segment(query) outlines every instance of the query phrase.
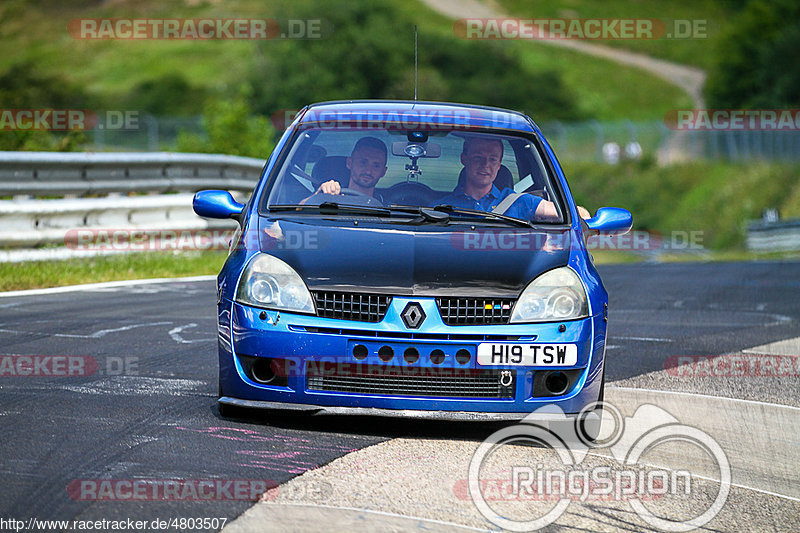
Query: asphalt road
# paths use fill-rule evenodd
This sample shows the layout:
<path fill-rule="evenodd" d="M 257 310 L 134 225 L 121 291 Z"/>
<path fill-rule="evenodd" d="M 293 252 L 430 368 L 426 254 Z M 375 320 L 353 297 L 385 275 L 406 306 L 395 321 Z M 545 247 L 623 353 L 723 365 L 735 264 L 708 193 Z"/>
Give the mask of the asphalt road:
<path fill-rule="evenodd" d="M 304 484 L 286 482 L 340 457 L 340 463 L 366 447 L 400 441 L 422 444 L 441 439 L 453 445 L 478 443 L 500 426 L 365 418 L 292 418 L 269 416 L 246 420 L 222 420 L 216 410 L 216 354 L 213 280 L 98 288 L 75 292 L 0 298 L 0 356 L 71 356 L 86 376 L 0 376 L 0 518 L 62 520 L 209 518 L 233 519 L 252 506 L 249 496 L 221 491 L 223 500 L 174 496 L 174 501 L 116 501 L 131 480 L 162 481 L 189 480 L 188 487 L 210 480 L 244 482 L 249 488 L 277 484 L 300 499 L 332 501 L 356 492 L 323 476 Z M 739 264 L 683 264 L 606 266 L 601 271 L 610 295 L 607 385 L 619 388 L 618 398 L 631 389 L 680 391 L 799 407 L 797 374 L 766 377 L 731 375 L 698 376 L 675 370 L 675 356 L 721 356 L 800 336 L 800 262 L 766 262 Z M 768 496 L 741 488 L 736 510 L 757 512 Z M 104 479 L 117 480 L 112 498 L 90 483 Z M 799 512 L 799 506 L 782 500 L 777 517 Z M 369 494 L 358 492 L 356 500 L 369 508 Z M 797 436 L 788 435 L 785 446 L 798 448 Z M 680 410 L 695 405 L 693 400 L 673 407 Z M 726 521 L 719 530 L 731 529 Z"/>

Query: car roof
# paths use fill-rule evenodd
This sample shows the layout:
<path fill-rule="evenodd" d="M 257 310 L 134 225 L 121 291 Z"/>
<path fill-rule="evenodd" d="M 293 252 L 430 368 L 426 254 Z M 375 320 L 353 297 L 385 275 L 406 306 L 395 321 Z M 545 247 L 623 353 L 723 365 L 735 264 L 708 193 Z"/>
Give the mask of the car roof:
<path fill-rule="evenodd" d="M 484 129 L 510 130 L 531 133 L 537 132 L 531 119 L 522 113 L 506 109 L 484 106 L 439 102 L 391 100 L 351 100 L 347 101 L 331 101 L 312 104 L 305 108 L 298 116 L 299 124 L 310 125 L 316 123 L 329 124 L 333 121 L 351 125 L 362 125 L 366 127 L 380 127 L 381 123 L 406 126 L 410 129 L 426 129 L 430 127 L 464 127 Z"/>

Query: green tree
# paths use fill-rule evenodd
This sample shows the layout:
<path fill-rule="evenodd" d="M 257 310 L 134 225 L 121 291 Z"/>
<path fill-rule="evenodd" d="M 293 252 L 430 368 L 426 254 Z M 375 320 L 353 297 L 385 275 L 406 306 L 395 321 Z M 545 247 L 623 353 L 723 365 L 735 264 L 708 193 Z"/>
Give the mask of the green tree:
<path fill-rule="evenodd" d="M 251 82 L 254 88 L 253 106 L 259 113 L 270 116 L 278 110 L 299 109 L 312 102 L 342 99 L 413 99 L 414 59 L 413 16 L 392 3 L 347 2 L 311 3 L 300 0 L 287 7 L 286 18 L 323 19 L 334 37 L 321 39 L 269 41 L 258 46 L 259 55 Z M 519 51 L 519 43 L 463 40 L 452 34 L 438 34 L 419 31 L 419 98 L 491 105 L 529 111 L 541 120 L 578 118 L 574 98 L 566 89 L 558 73 L 538 70 L 523 63 Z"/>
<path fill-rule="evenodd" d="M 19 63 L 13 65 L 0 75 L 0 110 L 7 110 L 85 109 L 90 107 L 91 97 L 59 76 L 41 75 L 32 63 Z M 19 150 L 40 151 L 76 151 L 82 149 L 87 141 L 85 133 L 80 131 L 58 132 L 31 130 L 17 130 L 15 131 L 0 131 L 0 150 L 15 151 Z"/>
<path fill-rule="evenodd" d="M 751 0 L 717 41 L 715 66 L 709 74 L 706 91 L 709 106 L 723 108 L 772 107 L 797 107 L 800 103 L 800 58 L 797 52 L 800 47 L 800 4 L 793 0 Z"/>
<path fill-rule="evenodd" d="M 237 97 L 231 100 L 213 100 L 206 105 L 203 117 L 203 123 L 207 136 L 202 136 L 184 131 L 180 132 L 177 141 L 177 150 L 183 152 L 215 153 L 266 158 L 271 152 L 274 146 L 275 131 L 268 119 L 262 116 L 254 115 L 247 101 L 248 90 L 243 89 Z"/>

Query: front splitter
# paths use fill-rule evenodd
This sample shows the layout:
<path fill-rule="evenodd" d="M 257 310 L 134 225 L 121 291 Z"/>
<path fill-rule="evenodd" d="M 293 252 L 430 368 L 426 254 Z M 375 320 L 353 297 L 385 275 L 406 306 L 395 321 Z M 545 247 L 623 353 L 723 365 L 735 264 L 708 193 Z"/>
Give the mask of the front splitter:
<path fill-rule="evenodd" d="M 238 407 L 301 412 L 307 415 L 349 415 L 378 416 L 440 420 L 471 421 L 512 421 L 521 420 L 529 416 L 531 412 L 513 413 L 490 413 L 461 411 L 405 410 L 361 407 L 325 406 L 283 402 L 276 402 L 240 399 L 224 396 L 219 398 L 219 403 Z M 574 414 L 537 413 L 536 421 L 557 421 L 577 417 Z"/>

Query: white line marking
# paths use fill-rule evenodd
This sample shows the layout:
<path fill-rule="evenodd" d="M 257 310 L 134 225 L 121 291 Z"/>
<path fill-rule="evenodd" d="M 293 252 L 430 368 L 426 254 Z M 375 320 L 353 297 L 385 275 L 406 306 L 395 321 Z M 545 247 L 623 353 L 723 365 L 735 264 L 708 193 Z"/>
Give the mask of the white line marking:
<path fill-rule="evenodd" d="M 609 386 L 610 389 L 615 389 L 650 392 L 663 394 L 682 395 L 698 397 L 747 403 L 757 405 L 763 405 L 783 408 L 800 411 L 800 407 L 786 405 L 760 401 L 734 398 L 722 396 L 717 396 L 697 393 L 674 391 L 660 390 L 641 388 L 618 386 Z"/>
<path fill-rule="evenodd" d="M 800 355 L 800 337 L 794 337 L 752 347 L 742 350 L 743 353 L 764 355 L 777 356 L 795 356 Z"/>
<path fill-rule="evenodd" d="M 302 506 L 323 508 L 362 512 L 413 520 L 457 527 L 475 531 L 494 533 L 499 530 L 477 528 L 452 522 L 406 515 L 384 511 L 373 510 L 362 508 L 309 503 L 301 502 L 270 502 L 264 501 L 259 503 L 267 505 L 282 506 L 295 505 Z"/>
<path fill-rule="evenodd" d="M 794 497 L 758 488 L 748 486 L 736 483 L 730 482 L 730 486 L 753 491 L 765 494 L 790 500 L 791 501 L 800 502 L 800 498 Z M 674 472 L 676 471 L 666 466 L 642 462 L 640 460 L 637 464 L 655 469 L 665 469 Z M 720 480 L 690 472 L 692 477 L 716 483 L 720 483 Z M 614 459 L 613 455 L 606 455 L 598 453 L 587 452 L 587 455 L 592 455 L 598 457 L 609 459 Z"/>
<path fill-rule="evenodd" d="M 185 330 L 192 328 L 197 327 L 197 323 L 190 323 L 185 325 L 176 327 L 168 332 L 169 336 L 175 341 L 182 344 L 189 344 L 199 342 L 207 342 L 217 340 L 213 338 L 204 338 L 200 339 L 188 340 L 183 339 L 180 333 Z"/>
<path fill-rule="evenodd" d="M 178 378 L 161 378 L 138 376 L 113 376 L 81 385 L 62 385 L 57 388 L 81 394 L 100 395 L 141 395 L 164 394 L 174 396 L 195 393 L 206 383 L 202 381 Z M 52 389 L 52 384 L 46 386 Z"/>
<path fill-rule="evenodd" d="M 103 329 L 88 335 L 65 334 L 57 333 L 53 334 L 53 336 L 74 338 L 101 338 L 107 334 L 110 333 L 129 330 L 141 327 L 145 327 L 165 325 L 171 324 L 171 322 L 159 322 L 129 325 L 117 328 Z"/>
<path fill-rule="evenodd" d="M 89 291 L 97 289 L 161 283 L 186 282 L 215 280 L 217 276 L 209 275 L 200 276 L 171 278 L 159 278 L 135 280 L 123 280 L 117 281 L 85 284 L 38 289 L 34 289 L 14 291 L 0 292 L 0 297 L 10 297 L 55 294 L 67 292 L 82 291 Z"/>
<path fill-rule="evenodd" d="M 172 322 L 167 321 L 165 322 L 160 322 L 140 324 L 136 324 L 114 328 L 100 330 L 88 335 L 56 333 L 49 334 L 45 332 L 38 332 L 0 329 L 0 332 L 24 335 L 30 335 L 43 334 L 51 336 L 66 338 L 94 339 L 101 338 L 107 334 L 110 333 L 129 330 L 141 327 L 146 327 L 172 324 Z"/>

